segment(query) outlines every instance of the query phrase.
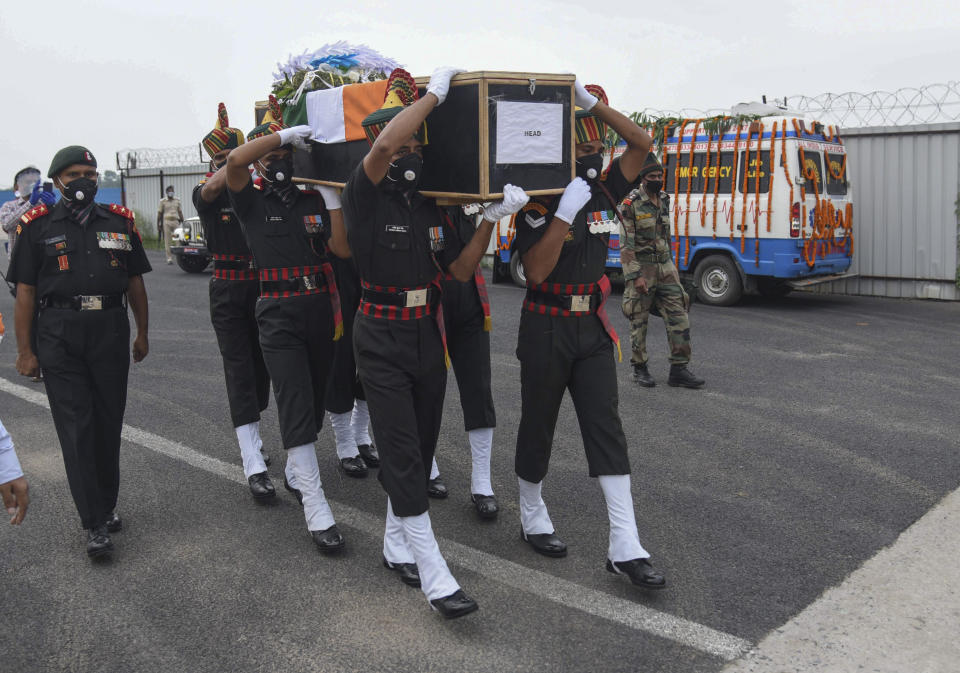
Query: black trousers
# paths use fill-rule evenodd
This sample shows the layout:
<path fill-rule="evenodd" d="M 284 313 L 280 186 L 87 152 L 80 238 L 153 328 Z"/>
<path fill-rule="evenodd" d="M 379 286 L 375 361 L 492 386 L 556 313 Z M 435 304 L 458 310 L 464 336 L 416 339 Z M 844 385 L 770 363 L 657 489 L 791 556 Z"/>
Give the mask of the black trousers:
<path fill-rule="evenodd" d="M 333 320 L 329 294 L 321 293 L 283 298 L 260 298 L 257 303 L 256 314 L 264 360 L 273 385 L 283 446 L 287 449 L 314 442 L 322 425 L 324 413 L 324 395 L 333 352 Z"/>
<path fill-rule="evenodd" d="M 475 281 L 465 283 L 446 281 L 443 288 L 444 317 L 448 349 L 458 388 L 466 431 L 497 426 L 491 386 L 490 333 L 483 330 L 484 316 L 482 306 L 477 296 Z"/>
<path fill-rule="evenodd" d="M 355 324 L 354 339 L 359 376 L 365 392 L 381 462 L 378 477 L 390 498 L 396 516 L 415 516 L 428 511 L 427 483 L 441 425 L 447 374 L 439 331 L 432 316 L 406 321 L 379 319 L 358 314 Z"/>
<path fill-rule="evenodd" d="M 118 308 L 99 311 L 80 311 L 47 308 L 40 311 L 36 324 L 37 354 L 42 369 L 52 415 L 61 446 L 69 487 L 84 528 L 93 528 L 102 524 L 116 507 L 119 487 L 119 453 L 126 400 L 130 352 L 130 331 L 126 308 Z"/>
<path fill-rule="evenodd" d="M 222 356 L 228 400 L 233 427 L 238 427 L 259 421 L 261 412 L 268 406 L 270 381 L 259 342 L 259 330 L 255 316 L 256 304 L 259 293 L 259 282 L 255 280 L 227 280 L 211 278 L 209 290 L 211 320 Z"/>
<path fill-rule="evenodd" d="M 537 483 L 547 474 L 556 422 L 564 391 L 569 390 L 578 419 L 589 469 L 590 476 L 630 474 L 626 442 L 618 412 L 618 395 L 613 344 L 596 315 L 576 317 L 552 317 L 523 310 L 518 335 L 517 356 L 521 363 L 521 415 L 516 444 L 515 472 L 524 480 Z"/>
<path fill-rule="evenodd" d="M 335 343 L 333 363 L 327 386 L 325 408 L 332 413 L 342 414 L 352 410 L 355 399 L 365 399 L 363 389 L 359 382 L 353 345 L 353 328 L 356 312 L 360 302 L 361 292 L 359 277 L 353 267 L 352 260 L 342 260 L 334 257 L 333 263 L 339 292 L 343 322 L 343 337 Z"/>

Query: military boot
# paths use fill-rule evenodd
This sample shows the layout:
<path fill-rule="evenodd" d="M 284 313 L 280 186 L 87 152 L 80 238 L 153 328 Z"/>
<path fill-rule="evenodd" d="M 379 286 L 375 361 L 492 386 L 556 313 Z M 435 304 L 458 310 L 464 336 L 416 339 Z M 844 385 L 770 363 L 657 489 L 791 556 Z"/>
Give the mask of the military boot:
<path fill-rule="evenodd" d="M 643 387 L 653 387 L 656 385 L 655 381 L 648 371 L 647 364 L 643 363 L 644 364 L 633 364 L 633 376 L 634 382 Z"/>
<path fill-rule="evenodd" d="M 668 385 L 674 387 L 685 387 L 693 389 L 699 388 L 705 384 L 705 380 L 698 378 L 690 372 L 685 364 L 672 364 L 670 370 L 668 381 Z"/>

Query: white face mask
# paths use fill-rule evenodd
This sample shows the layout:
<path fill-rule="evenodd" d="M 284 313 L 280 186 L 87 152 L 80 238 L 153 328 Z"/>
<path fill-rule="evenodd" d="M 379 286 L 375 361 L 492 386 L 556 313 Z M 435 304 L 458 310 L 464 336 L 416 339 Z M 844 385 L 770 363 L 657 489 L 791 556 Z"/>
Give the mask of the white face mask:
<path fill-rule="evenodd" d="M 36 173 L 31 173 L 22 175 L 17 179 L 16 188 L 21 196 L 27 196 L 32 192 L 33 187 L 40 178 L 40 174 Z"/>

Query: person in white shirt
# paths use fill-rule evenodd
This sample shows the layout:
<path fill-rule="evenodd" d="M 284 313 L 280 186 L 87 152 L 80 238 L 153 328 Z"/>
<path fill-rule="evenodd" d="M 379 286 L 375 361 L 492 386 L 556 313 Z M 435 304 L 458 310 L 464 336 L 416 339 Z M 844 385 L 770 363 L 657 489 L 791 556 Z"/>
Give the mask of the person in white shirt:
<path fill-rule="evenodd" d="M 18 460 L 11 437 L 0 420 L 0 495 L 7 513 L 11 516 L 10 523 L 18 526 L 24 519 L 29 503 L 29 487 Z"/>

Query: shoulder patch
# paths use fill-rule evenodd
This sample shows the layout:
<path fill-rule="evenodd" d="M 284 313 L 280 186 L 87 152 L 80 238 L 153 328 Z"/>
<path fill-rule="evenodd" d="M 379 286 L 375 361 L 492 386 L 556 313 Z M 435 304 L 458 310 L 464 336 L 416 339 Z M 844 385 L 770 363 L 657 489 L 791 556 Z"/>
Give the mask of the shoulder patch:
<path fill-rule="evenodd" d="M 28 224 L 35 219 L 47 214 L 50 212 L 46 205 L 42 203 L 30 209 L 21 216 L 21 224 Z"/>
<path fill-rule="evenodd" d="M 546 223 L 546 216 L 549 211 L 543 204 L 531 200 L 522 208 L 520 212 L 523 216 L 525 223 L 532 228 L 535 229 Z"/>
<path fill-rule="evenodd" d="M 117 204 L 109 204 L 108 208 L 112 213 L 120 215 L 132 221 L 135 221 L 135 216 L 132 210 L 121 205 Z"/>

